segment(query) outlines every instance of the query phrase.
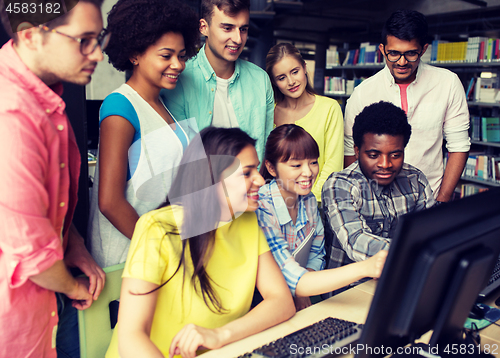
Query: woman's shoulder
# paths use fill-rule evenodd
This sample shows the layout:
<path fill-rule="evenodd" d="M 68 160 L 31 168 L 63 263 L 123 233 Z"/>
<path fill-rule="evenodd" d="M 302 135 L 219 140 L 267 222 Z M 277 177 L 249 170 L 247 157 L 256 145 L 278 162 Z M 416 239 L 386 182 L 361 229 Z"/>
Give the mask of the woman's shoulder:
<path fill-rule="evenodd" d="M 110 94 L 104 99 L 102 104 L 100 108 L 100 119 L 101 121 L 105 118 L 112 115 L 118 115 L 127 119 L 133 124 L 138 120 L 136 111 L 129 97 L 124 91 L 119 91 L 125 84 Z"/>
<path fill-rule="evenodd" d="M 333 107 L 337 108 L 337 106 L 340 110 L 340 106 L 337 100 L 334 99 L 329 97 L 319 95 L 315 95 L 318 105 L 323 106 Z"/>
<path fill-rule="evenodd" d="M 104 101 L 108 100 L 108 98 L 119 98 L 121 94 L 121 98 L 125 98 L 125 99 L 135 95 L 138 95 L 136 91 L 130 86 L 126 83 L 123 83 L 117 88 L 108 95 L 105 97 Z"/>
<path fill-rule="evenodd" d="M 102 106 L 105 106 L 119 104 L 129 104 L 130 106 L 130 101 L 127 97 L 127 93 L 126 92 L 121 90 L 125 84 L 120 87 L 106 96 L 102 103 Z"/>

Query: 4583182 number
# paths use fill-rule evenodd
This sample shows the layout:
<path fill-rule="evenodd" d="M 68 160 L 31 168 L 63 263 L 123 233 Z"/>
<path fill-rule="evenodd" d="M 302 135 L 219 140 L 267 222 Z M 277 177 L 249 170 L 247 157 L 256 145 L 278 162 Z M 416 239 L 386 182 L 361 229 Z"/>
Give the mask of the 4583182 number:
<path fill-rule="evenodd" d="M 495 355 L 498 354 L 498 344 L 485 344 L 481 345 L 469 344 L 447 344 L 443 352 L 450 355 L 458 355 L 462 356 L 476 354 L 482 352 L 487 354 L 491 354 Z"/>
<path fill-rule="evenodd" d="M 49 3 L 51 2 L 43 3 L 38 3 L 21 2 L 19 3 L 9 3 L 5 9 L 7 13 L 12 14 L 17 14 L 21 13 L 26 14 L 30 13 L 33 14 L 61 14 L 61 3 Z"/>

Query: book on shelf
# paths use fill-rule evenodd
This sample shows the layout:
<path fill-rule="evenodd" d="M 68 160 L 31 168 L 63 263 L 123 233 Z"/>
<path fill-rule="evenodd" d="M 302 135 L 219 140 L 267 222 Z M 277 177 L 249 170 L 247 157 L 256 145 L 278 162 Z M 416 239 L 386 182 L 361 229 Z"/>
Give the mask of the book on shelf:
<path fill-rule="evenodd" d="M 493 74 L 494 76 L 490 78 L 485 78 L 479 77 L 475 78 L 474 91 L 474 100 L 480 102 L 494 103 L 497 102 L 498 86 L 496 74 Z"/>
<path fill-rule="evenodd" d="M 433 42 L 433 47 L 435 46 L 433 61 L 438 62 L 443 62 L 445 48 L 445 44 L 449 43 L 448 42 L 448 41 L 439 40 L 435 40 L 435 42 Z"/>
<path fill-rule="evenodd" d="M 481 80 L 483 80 L 479 77 L 478 76 L 475 80 L 474 92 L 473 99 L 475 101 L 479 101 L 479 93 L 481 86 Z"/>
<path fill-rule="evenodd" d="M 432 40 L 431 57 L 431 62 L 436 62 L 438 57 L 438 51 L 439 45 L 440 43 L 444 43 L 444 41 L 440 40 L 434 40 L 433 42 Z"/>
<path fill-rule="evenodd" d="M 500 183 L 500 158 L 492 155 L 487 154 L 484 152 L 470 152 L 464 170 L 462 174 L 463 179 L 471 178 L 483 181 L 488 182 Z M 445 166 L 447 159 L 447 155 L 445 158 Z"/>
<path fill-rule="evenodd" d="M 359 55 L 359 49 L 352 49 L 354 50 L 349 50 L 346 55 L 346 56 L 342 65 L 344 66 L 348 65 L 352 65 L 356 64 L 355 59 L 357 60 L 356 55 L 357 52 Z"/>
<path fill-rule="evenodd" d="M 469 37 L 467 41 L 451 42 L 440 40 L 435 40 L 430 43 L 428 49 L 430 53 L 430 62 L 433 63 L 466 62 L 481 62 L 500 61 L 500 39 L 492 37 L 477 36 L 475 37 Z"/>
<path fill-rule="evenodd" d="M 463 62 L 466 60 L 467 52 L 467 42 L 452 42 L 438 41 L 435 43 L 437 46 L 437 54 L 435 60 L 437 62 Z"/>
<path fill-rule="evenodd" d="M 424 63 L 429 63 L 431 62 L 432 54 L 432 44 L 428 44 L 428 46 L 426 52 L 421 56 L 420 61 Z"/>
<path fill-rule="evenodd" d="M 374 64 L 378 63 L 378 59 L 379 59 L 377 55 L 378 49 L 378 45 L 373 43 L 368 42 L 364 42 L 360 44 L 360 46 L 359 59 L 357 63 L 358 64 L 362 64 L 366 65 L 370 64 Z"/>
<path fill-rule="evenodd" d="M 491 38 L 489 38 L 487 43 L 487 47 L 485 55 L 487 61 L 491 61 L 493 58 L 492 50 L 493 48 L 493 44 L 494 40 Z"/>
<path fill-rule="evenodd" d="M 337 50 L 337 46 L 331 45 L 330 45 L 328 49 L 326 51 L 326 69 L 331 69 L 331 68 L 339 66 L 339 54 Z"/>
<path fill-rule="evenodd" d="M 485 180 L 489 179 L 488 178 L 488 165 L 489 161 L 487 156 L 485 155 L 479 155 L 476 157 L 475 176 L 476 177 L 481 178 Z"/>
<path fill-rule="evenodd" d="M 474 93 L 475 85 L 477 81 L 477 77 L 472 77 L 469 82 L 466 92 L 466 99 L 469 100 L 474 100 Z"/>
<path fill-rule="evenodd" d="M 347 52 L 343 62 L 342 63 L 343 66 L 350 65 L 364 65 L 379 64 L 383 63 L 383 57 L 378 48 L 377 44 L 370 43 L 368 42 L 360 43 L 360 47 L 357 49 L 352 49 Z"/>
<path fill-rule="evenodd" d="M 473 60 L 473 54 L 475 51 L 475 46 L 474 37 L 469 37 L 467 43 L 466 62 L 476 62 L 474 61 Z"/>
<path fill-rule="evenodd" d="M 354 89 L 356 80 L 346 80 L 345 87 L 345 94 L 347 95 L 351 95 Z"/>
<path fill-rule="evenodd" d="M 370 43 L 361 43 L 360 46 L 359 51 L 358 55 L 359 54 L 358 60 L 356 64 L 364 64 L 365 62 L 366 46 L 370 45 L 368 44 Z"/>
<path fill-rule="evenodd" d="M 470 37 L 468 38 L 467 47 L 466 62 L 478 62 L 480 57 L 480 51 L 481 43 L 485 42 L 489 38 L 485 37 L 475 36 L 477 37 Z M 483 49 L 483 57 L 484 55 L 484 47 Z"/>
<path fill-rule="evenodd" d="M 359 58 L 360 49 L 356 49 L 354 53 L 354 56 L 352 64 L 354 65 L 358 64 Z"/>
<path fill-rule="evenodd" d="M 476 115 L 470 115 L 471 132 L 471 136 L 472 140 L 476 141 L 489 142 L 500 142 L 500 117 L 483 117 Z"/>
<path fill-rule="evenodd" d="M 500 142 L 500 117 L 481 117 L 481 137 L 482 141 L 487 142 Z"/>
<path fill-rule="evenodd" d="M 473 115 L 471 115 L 470 118 L 471 132 L 471 136 L 472 140 L 477 141 L 481 141 L 482 139 L 482 121 L 481 116 Z"/>
<path fill-rule="evenodd" d="M 341 77 L 337 77 L 325 76 L 324 81 L 324 94 L 329 95 L 335 95 L 344 94 L 346 93 L 345 88 L 345 79 Z"/>
<path fill-rule="evenodd" d="M 348 95 L 352 94 L 354 88 L 362 82 L 366 77 L 355 78 L 351 81 L 341 77 L 337 77 L 325 76 L 324 81 L 324 95 L 341 95 L 345 94 Z"/>
<path fill-rule="evenodd" d="M 481 192 L 489 190 L 488 189 L 488 187 L 473 183 L 463 183 L 459 185 L 460 193 L 460 198 L 463 198 L 467 196 L 474 195 Z"/>
<path fill-rule="evenodd" d="M 482 38 L 481 41 L 480 48 L 480 52 L 478 60 L 481 62 L 486 62 L 499 59 L 498 54 L 499 39 L 495 38 Z"/>

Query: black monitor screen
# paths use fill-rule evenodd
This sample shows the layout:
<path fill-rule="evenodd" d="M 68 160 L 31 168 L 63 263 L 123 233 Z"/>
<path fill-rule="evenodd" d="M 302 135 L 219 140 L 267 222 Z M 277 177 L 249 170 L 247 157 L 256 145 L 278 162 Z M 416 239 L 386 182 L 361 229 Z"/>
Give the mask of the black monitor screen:
<path fill-rule="evenodd" d="M 392 242 L 384 269 L 380 278 L 360 342 L 360 347 L 368 347 L 358 351 L 357 357 L 366 357 L 374 355 L 384 347 L 385 353 L 413 342 L 430 329 L 434 331 L 430 344 L 443 349 L 446 343 L 455 342 L 462 337 L 462 328 L 467 316 L 479 293 L 486 285 L 500 252 L 500 188 L 499 188 L 423 211 L 402 216 Z"/>

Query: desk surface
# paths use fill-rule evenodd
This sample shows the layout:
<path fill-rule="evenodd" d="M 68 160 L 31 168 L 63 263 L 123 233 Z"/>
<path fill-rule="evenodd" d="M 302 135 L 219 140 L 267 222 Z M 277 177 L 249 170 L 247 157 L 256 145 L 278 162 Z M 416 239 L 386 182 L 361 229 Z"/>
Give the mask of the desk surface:
<path fill-rule="evenodd" d="M 298 312 L 289 320 L 259 333 L 228 345 L 216 350 L 212 350 L 200 356 L 203 358 L 233 358 L 251 351 L 263 345 L 300 329 L 325 318 L 330 317 L 338 318 L 360 323 L 364 323 L 367 317 L 372 299 L 374 295 L 376 287 L 376 281 L 372 280 L 355 287 L 340 294 L 318 303 Z M 482 345 L 487 344 L 493 347 L 497 347 L 495 356 L 500 358 L 500 327 L 495 325 L 491 325 L 480 331 Z M 494 307 L 494 299 L 500 295 L 500 290 L 491 295 L 492 298 L 484 302 Z M 426 334 L 423 338 L 431 338 Z"/>
<path fill-rule="evenodd" d="M 480 331 L 481 343 L 482 345 L 489 344 L 490 346 L 497 347 L 493 355 L 500 358 L 500 326 L 494 325 L 496 324 L 492 324 L 485 328 Z M 496 289 L 492 294 L 490 294 L 488 299 L 484 303 L 493 307 L 499 308 L 494 302 L 496 298 L 500 297 L 500 289 Z M 497 324 L 500 324 L 498 321 Z"/>

